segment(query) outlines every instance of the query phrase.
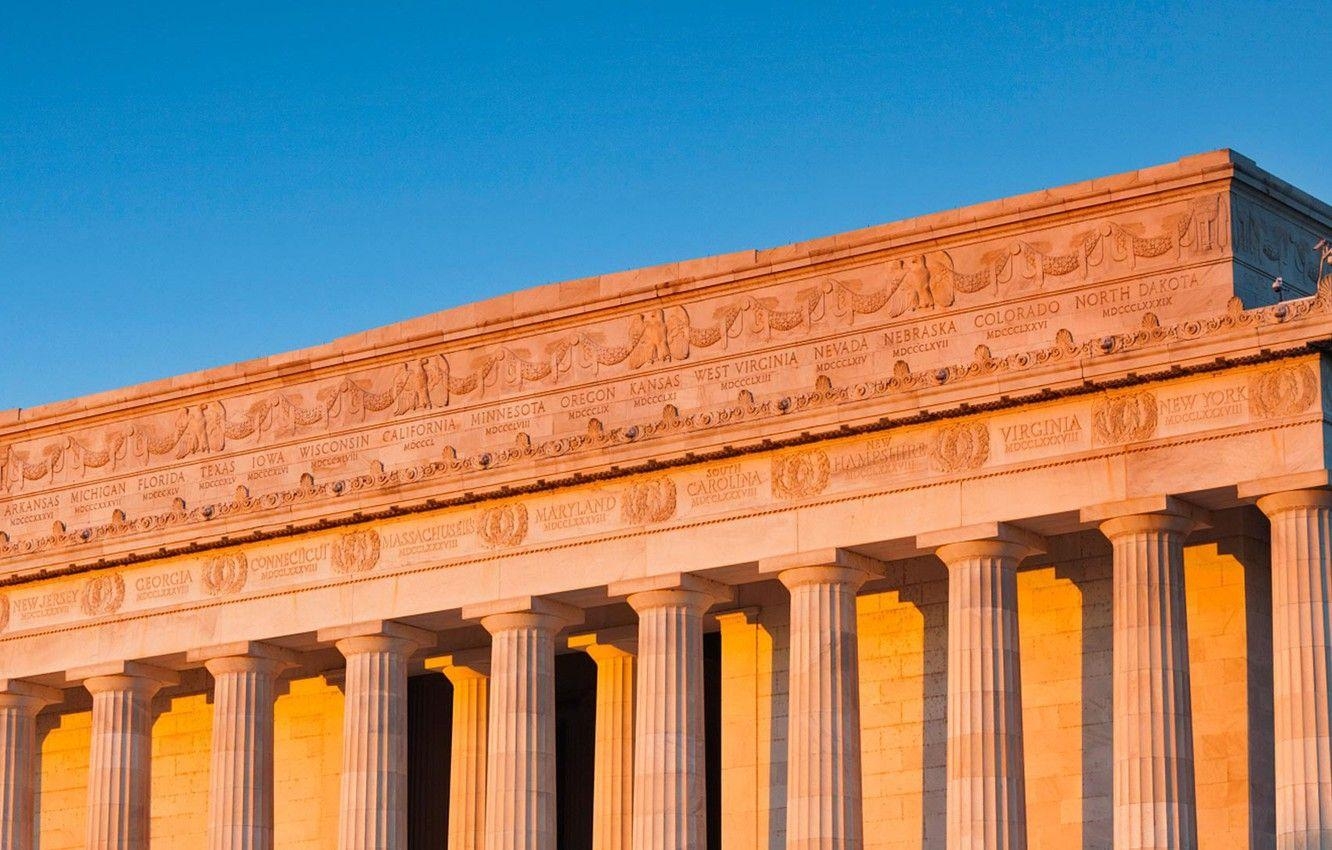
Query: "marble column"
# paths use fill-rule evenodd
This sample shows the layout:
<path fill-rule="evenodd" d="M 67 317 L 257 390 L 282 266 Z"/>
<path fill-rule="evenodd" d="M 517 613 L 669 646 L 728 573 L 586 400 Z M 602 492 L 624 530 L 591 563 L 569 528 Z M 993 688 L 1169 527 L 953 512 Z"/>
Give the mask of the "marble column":
<path fill-rule="evenodd" d="M 790 593 L 790 651 L 786 821 L 786 847 L 790 850 L 859 850 L 864 846 L 863 830 L 856 594 L 865 581 L 883 571 L 880 563 L 845 550 L 832 549 L 762 560 L 759 572 L 775 574 Z"/>
<path fill-rule="evenodd" d="M 1327 850 L 1332 847 L 1332 623 L 1332 493 L 1327 490 L 1299 490 L 1270 494 L 1258 499 L 1257 505 L 1271 520 L 1271 563 L 1273 654 L 1275 774 L 1277 847 L 1281 850 Z"/>
<path fill-rule="evenodd" d="M 592 850 L 630 850 L 632 838 L 634 708 L 635 667 L 637 648 L 637 630 L 631 627 L 570 636 L 569 647 L 585 651 L 596 664 L 597 673 L 593 821 Z"/>
<path fill-rule="evenodd" d="M 1190 683 L 1184 580 L 1183 543 L 1188 533 L 1205 519 L 1204 512 L 1172 497 L 1155 497 L 1084 509 L 1082 520 L 1096 522 L 1113 547 L 1112 613 L 1113 627 L 1113 830 L 1115 847 L 1124 850 L 1192 850 L 1197 847 L 1196 813 Z"/>
<path fill-rule="evenodd" d="M 448 812 L 448 850 L 482 850 L 485 846 L 485 806 L 487 770 L 490 650 L 466 650 L 428 659 L 425 668 L 440 671 L 452 685 L 451 745 Z"/>
<path fill-rule="evenodd" d="M 295 663 L 295 654 L 281 648 L 261 643 L 244 642 L 191 651 L 186 658 L 193 663 L 203 663 L 214 678 L 213 720 L 207 841 L 209 850 L 270 850 L 273 846 L 273 751 L 274 745 L 273 714 L 277 675 Z"/>
<path fill-rule="evenodd" d="M 414 650 L 434 644 L 433 633 L 389 621 L 373 621 L 318 631 L 320 642 L 333 642 L 346 660 L 344 691 L 343 752 L 340 798 L 339 850 L 406 850 L 407 838 L 407 662 Z"/>
<path fill-rule="evenodd" d="M 729 587 L 700 577 L 682 574 L 671 574 L 611 584 L 609 594 L 624 597 L 639 616 L 639 652 L 636 709 L 632 837 L 633 850 L 702 850 L 706 837 L 706 797 L 702 639 L 702 616 L 712 604 L 733 598 Z"/>
<path fill-rule="evenodd" d="M 933 548 L 948 570 L 949 592 L 947 738 L 946 761 L 946 836 L 949 850 L 1023 850 L 1027 845 L 1024 759 L 1016 571 L 1021 559 L 1045 549 L 1044 540 L 1021 529 L 999 522 L 919 536 L 916 543 L 922 548 Z"/>
<path fill-rule="evenodd" d="M 142 850 L 149 845 L 152 699 L 163 685 L 178 683 L 178 676 L 173 672 L 134 662 L 119 662 L 69 671 L 66 676 L 71 682 L 80 680 L 92 696 L 92 723 L 88 785 L 87 846 L 90 850 Z"/>
<path fill-rule="evenodd" d="M 525 597 L 463 608 L 464 619 L 477 619 L 492 636 L 485 820 L 485 847 L 489 850 L 556 850 L 556 766 L 554 668 L 554 639 L 558 630 L 581 621 L 581 610 L 541 598 Z"/>
<path fill-rule="evenodd" d="M 62 701 L 60 690 L 13 679 L 0 679 L 0 847 L 9 850 L 33 850 L 36 821 L 35 798 L 37 759 L 37 714 L 43 707 Z"/>

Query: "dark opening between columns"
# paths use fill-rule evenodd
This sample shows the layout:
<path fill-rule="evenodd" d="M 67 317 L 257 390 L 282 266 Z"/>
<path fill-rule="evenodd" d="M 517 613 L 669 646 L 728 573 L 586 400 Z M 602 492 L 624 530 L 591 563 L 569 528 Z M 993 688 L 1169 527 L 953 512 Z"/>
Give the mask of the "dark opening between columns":
<path fill-rule="evenodd" d="M 705 733 L 705 771 L 707 791 L 706 811 L 707 815 L 707 850 L 721 850 L 721 646 L 720 633 L 710 633 L 703 636 L 704 711 Z"/>
<path fill-rule="evenodd" d="M 452 688 L 444 676 L 436 673 L 409 678 L 408 683 L 408 850 L 440 850 L 446 846 L 448 833 L 449 774 L 451 750 Z"/>
<path fill-rule="evenodd" d="M 557 845 L 560 850 L 591 850 L 593 831 L 593 805 L 596 717 L 596 664 L 583 652 L 555 656 L 557 785 Z"/>

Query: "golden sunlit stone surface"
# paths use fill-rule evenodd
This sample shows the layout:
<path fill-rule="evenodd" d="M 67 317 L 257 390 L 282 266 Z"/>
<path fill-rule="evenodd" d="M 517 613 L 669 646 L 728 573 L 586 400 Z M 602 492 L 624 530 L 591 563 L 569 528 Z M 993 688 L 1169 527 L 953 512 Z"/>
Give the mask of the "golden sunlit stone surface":
<path fill-rule="evenodd" d="M 1331 659 L 1326 341 L 1332 334 L 1332 266 L 1316 246 L 1332 232 L 1332 209 L 1227 150 L 1166 165 L 818 240 L 545 286 L 269 358 L 0 416 L 0 832 L 16 850 L 140 846 L 145 828 L 155 849 L 404 848 L 425 807 L 456 812 L 452 833 L 468 846 L 553 850 L 570 811 L 555 787 L 559 757 L 584 759 L 588 829 L 598 850 L 698 847 L 712 828 L 726 848 L 1304 848 L 1332 846 Z M 460 743 L 451 791 L 414 783 L 409 680 L 468 681 L 434 725 Z M 601 667 L 595 753 L 556 753 L 554 713 L 565 653 Z"/>

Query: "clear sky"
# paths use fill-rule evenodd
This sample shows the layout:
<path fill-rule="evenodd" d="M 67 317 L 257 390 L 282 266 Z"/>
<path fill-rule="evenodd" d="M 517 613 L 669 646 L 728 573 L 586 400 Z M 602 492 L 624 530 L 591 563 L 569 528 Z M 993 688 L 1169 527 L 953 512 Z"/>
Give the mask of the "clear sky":
<path fill-rule="evenodd" d="M 527 286 L 696 256 L 775 245 L 1233 147 L 1305 190 L 1332 201 L 1332 14 L 1327 3 L 1157 3 L 792 5 L 636 4 L 514 6 L 393 3 L 3 3 L 0 21 L 0 408 L 27 406 L 286 350 Z"/>

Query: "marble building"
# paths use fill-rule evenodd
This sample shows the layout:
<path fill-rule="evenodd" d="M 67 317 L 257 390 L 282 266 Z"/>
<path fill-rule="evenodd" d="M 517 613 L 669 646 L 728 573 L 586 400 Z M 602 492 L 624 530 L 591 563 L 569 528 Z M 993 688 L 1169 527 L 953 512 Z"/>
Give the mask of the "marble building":
<path fill-rule="evenodd" d="M 997 849 L 1332 848 L 1332 509 L 1329 348 L 1332 336 L 1332 209 L 1231 151 L 812 241 L 543 286 L 294 352 L 0 416 L 0 846 L 8 850 L 409 850 Z"/>

